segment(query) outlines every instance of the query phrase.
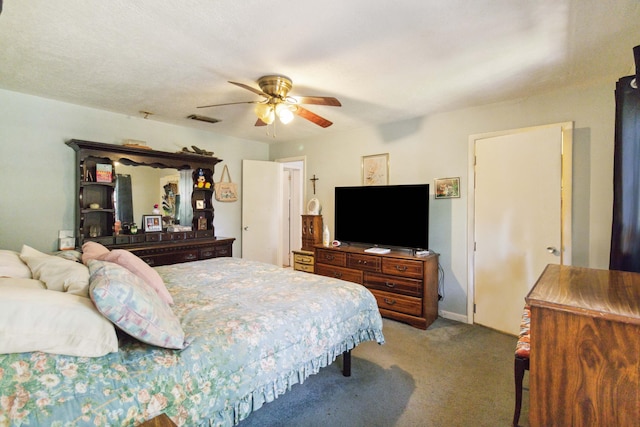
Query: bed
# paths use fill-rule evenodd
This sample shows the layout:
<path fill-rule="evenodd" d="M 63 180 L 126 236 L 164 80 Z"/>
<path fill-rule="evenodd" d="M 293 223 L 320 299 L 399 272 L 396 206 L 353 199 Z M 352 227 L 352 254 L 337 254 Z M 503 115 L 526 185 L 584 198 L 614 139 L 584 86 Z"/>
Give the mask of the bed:
<path fill-rule="evenodd" d="M 366 340 L 384 343 L 381 318 L 374 298 L 366 288 L 356 284 L 236 258 L 216 258 L 207 260 L 157 267 L 153 269 L 163 281 L 173 305 L 164 304 L 176 318 L 183 333 L 174 342 L 176 349 L 146 343 L 144 336 L 135 338 L 116 327 L 117 349 L 104 355 L 91 357 L 39 351 L 0 353 L 0 425 L 95 426 L 136 425 L 164 413 L 177 425 L 200 426 L 234 426 L 261 407 L 343 355 L 348 369 L 351 348 Z M 64 292 L 38 289 L 50 297 L 54 293 L 94 304 L 100 311 L 102 323 L 112 324 L 111 313 L 97 302 L 102 278 L 98 272 L 122 267 L 105 260 L 91 260 L 88 269 L 91 300 L 82 295 L 65 295 L 74 291 L 71 286 Z M 0 282 L 0 291 L 13 292 L 16 285 Z M 4 325 L 0 325 L 0 340 L 8 333 Z M 140 313 L 147 309 L 137 307 Z"/>

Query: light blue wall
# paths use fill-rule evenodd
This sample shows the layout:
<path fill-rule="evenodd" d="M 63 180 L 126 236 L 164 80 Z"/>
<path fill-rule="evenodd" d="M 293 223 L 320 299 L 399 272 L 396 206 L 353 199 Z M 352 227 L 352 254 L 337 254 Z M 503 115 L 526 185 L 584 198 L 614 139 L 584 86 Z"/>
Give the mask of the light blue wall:
<path fill-rule="evenodd" d="M 74 105 L 8 91 L 0 90 L 0 248 L 19 250 L 24 243 L 45 252 L 57 250 L 58 230 L 75 228 L 75 152 L 64 143 L 71 138 L 108 143 L 120 144 L 126 139 L 144 140 L 152 148 L 165 151 L 177 151 L 186 146 L 195 145 L 213 152 L 224 161 L 216 169 L 214 179 L 219 179 L 223 164 L 227 164 L 235 181 L 241 181 L 241 161 L 245 159 L 268 160 L 268 144 L 227 137 L 213 133 Z M 241 203 L 219 203 L 214 201 L 216 234 L 237 239 L 234 245 L 234 255 L 239 256 L 241 244 Z"/>
<path fill-rule="evenodd" d="M 317 195 L 323 206 L 323 218 L 333 234 L 333 192 L 335 186 L 361 185 L 361 156 L 389 152 L 390 162 L 390 184 L 433 183 L 435 178 L 460 177 L 462 196 L 456 199 L 430 200 L 430 248 L 441 254 L 440 261 L 445 272 L 444 283 L 445 298 L 440 304 L 440 309 L 454 318 L 466 316 L 468 275 L 467 230 L 467 187 L 469 167 L 469 136 L 479 134 L 570 121 L 574 121 L 573 184 L 573 265 L 608 269 L 610 243 L 615 110 L 614 93 L 615 81 L 550 93 L 533 95 L 526 99 L 443 113 L 375 127 L 368 127 L 344 133 L 331 133 L 329 128 L 325 136 L 309 140 L 271 145 L 270 159 L 307 155 L 307 177 L 317 175 Z M 307 195 L 314 194 L 308 181 Z M 363 221 L 368 213 L 363 207 Z"/>
<path fill-rule="evenodd" d="M 615 107 L 614 98 L 615 81 L 545 94 L 537 94 L 526 99 L 421 117 L 410 120 L 333 134 L 330 127 L 323 136 L 303 141 L 269 145 L 107 112 L 0 90 L 0 248 L 19 250 L 23 242 L 43 251 L 56 250 L 58 230 L 74 228 L 74 152 L 64 144 L 67 139 L 76 138 L 117 144 L 128 138 L 144 140 L 155 149 L 173 151 L 192 144 L 213 151 L 228 164 L 234 181 L 241 183 L 241 159 L 263 160 L 307 156 L 307 175 L 319 177 L 316 196 L 323 203 L 323 215 L 333 235 L 333 188 L 340 185 L 361 185 L 361 155 L 390 153 L 390 184 L 433 183 L 433 178 L 461 176 L 462 197 L 458 199 L 432 200 L 430 216 L 430 247 L 440 253 L 445 274 L 444 283 L 445 298 L 440 305 L 441 310 L 454 318 L 466 318 L 468 269 L 467 238 L 467 215 L 468 143 L 470 135 L 568 121 L 574 121 L 573 265 L 607 269 L 610 244 Z M 216 203 L 216 234 L 237 238 L 233 254 L 239 257 L 241 232 L 241 203 Z M 311 183 L 307 182 L 306 194 L 313 195 Z M 216 180 L 221 172 L 220 166 L 216 172 Z"/>

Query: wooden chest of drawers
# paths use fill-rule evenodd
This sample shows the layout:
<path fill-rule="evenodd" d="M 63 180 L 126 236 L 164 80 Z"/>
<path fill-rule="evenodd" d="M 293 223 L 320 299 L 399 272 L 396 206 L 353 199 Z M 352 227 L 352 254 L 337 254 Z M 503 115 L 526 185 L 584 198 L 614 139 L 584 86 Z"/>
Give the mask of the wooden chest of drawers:
<path fill-rule="evenodd" d="M 303 271 L 311 273 L 315 272 L 314 271 L 314 252 L 305 251 L 301 250 L 302 251 L 292 251 L 293 255 L 293 266 L 294 270 Z"/>
<path fill-rule="evenodd" d="M 411 256 L 401 251 L 394 251 L 383 255 L 364 253 L 364 247 L 353 246 L 336 248 L 315 246 L 315 273 L 361 284 L 367 287 L 376 298 L 381 314 L 385 317 L 407 323 L 424 330 L 438 317 L 438 257 L 435 253 L 422 257 Z"/>

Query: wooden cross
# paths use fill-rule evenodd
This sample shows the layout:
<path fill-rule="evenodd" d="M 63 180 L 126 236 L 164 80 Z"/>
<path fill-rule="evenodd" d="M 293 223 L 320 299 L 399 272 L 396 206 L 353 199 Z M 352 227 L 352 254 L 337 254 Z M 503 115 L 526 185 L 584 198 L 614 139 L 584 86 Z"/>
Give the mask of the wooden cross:
<path fill-rule="evenodd" d="M 314 173 L 313 178 L 309 179 L 312 181 L 313 186 L 313 190 L 314 196 L 316 193 L 316 181 L 320 179 L 316 177 Z"/>

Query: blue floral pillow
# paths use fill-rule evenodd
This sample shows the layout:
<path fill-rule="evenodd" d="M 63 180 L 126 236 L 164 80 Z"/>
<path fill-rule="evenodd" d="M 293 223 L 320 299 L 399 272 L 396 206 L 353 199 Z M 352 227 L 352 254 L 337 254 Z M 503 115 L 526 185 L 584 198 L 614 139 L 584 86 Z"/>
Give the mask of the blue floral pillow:
<path fill-rule="evenodd" d="M 120 329 L 138 340 L 156 346 L 173 349 L 182 349 L 186 347 L 185 336 L 179 321 L 168 304 L 161 299 L 156 292 L 137 276 L 125 268 L 117 264 L 105 261 L 91 260 L 88 264 L 90 275 L 90 296 L 99 311 Z"/>

